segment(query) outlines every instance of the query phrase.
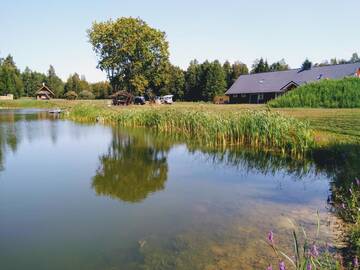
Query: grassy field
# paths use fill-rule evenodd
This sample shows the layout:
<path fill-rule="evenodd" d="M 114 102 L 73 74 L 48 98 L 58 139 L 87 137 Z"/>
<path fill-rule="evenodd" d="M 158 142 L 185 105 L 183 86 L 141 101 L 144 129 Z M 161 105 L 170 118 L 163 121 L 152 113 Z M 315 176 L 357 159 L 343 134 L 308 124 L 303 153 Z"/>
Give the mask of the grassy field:
<path fill-rule="evenodd" d="M 278 112 L 285 116 L 290 116 L 302 120 L 308 120 L 311 128 L 315 131 L 315 138 L 318 144 L 327 144 L 334 141 L 348 143 L 360 143 L 360 109 L 343 109 L 301 108 L 270 108 L 265 105 L 251 105 L 245 104 L 223 105 L 217 105 L 206 103 L 178 102 L 173 105 L 165 105 L 149 106 L 151 105 L 138 106 L 134 105 L 126 107 L 116 106 L 118 107 L 108 107 L 109 100 L 78 100 L 74 101 L 62 100 L 40 101 L 28 99 L 22 99 L 11 101 L 0 101 L 0 108 L 51 108 L 58 107 L 69 110 L 79 105 L 86 104 L 99 108 L 105 108 L 112 112 L 127 110 L 166 110 L 169 108 L 175 108 L 181 111 L 196 111 L 214 113 L 229 114 L 238 113 L 243 111 L 268 110 Z"/>

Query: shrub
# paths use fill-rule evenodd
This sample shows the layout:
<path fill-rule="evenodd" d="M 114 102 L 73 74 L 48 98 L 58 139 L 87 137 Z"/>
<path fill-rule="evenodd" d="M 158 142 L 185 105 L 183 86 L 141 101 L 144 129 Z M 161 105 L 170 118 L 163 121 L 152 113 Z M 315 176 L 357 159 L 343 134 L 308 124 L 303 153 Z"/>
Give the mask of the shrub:
<path fill-rule="evenodd" d="M 67 91 L 69 92 L 65 93 L 64 97 L 69 100 L 73 100 L 77 99 L 78 96 L 76 92 L 72 91 Z"/>
<path fill-rule="evenodd" d="M 341 80 L 323 80 L 301 86 L 268 103 L 272 107 L 311 107 L 318 108 L 316 107 L 331 108 L 360 108 L 360 78 L 346 78 Z"/>
<path fill-rule="evenodd" d="M 85 90 L 81 91 L 79 94 L 79 98 L 82 99 L 93 99 L 95 98 L 94 94 L 91 91 Z"/>

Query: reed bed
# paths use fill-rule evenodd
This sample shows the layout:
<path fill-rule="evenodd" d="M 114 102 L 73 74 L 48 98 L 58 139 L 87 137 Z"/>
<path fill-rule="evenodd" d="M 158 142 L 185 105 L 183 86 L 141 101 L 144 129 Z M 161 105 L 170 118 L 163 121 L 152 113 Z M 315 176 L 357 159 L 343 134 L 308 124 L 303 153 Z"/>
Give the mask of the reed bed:
<path fill-rule="evenodd" d="M 66 117 L 69 119 L 81 121 L 95 121 L 107 123 L 116 123 L 125 127 L 143 127 L 152 128 L 162 132 L 179 133 L 186 139 L 195 140 L 200 143 L 210 146 L 244 145 L 264 150 L 275 151 L 294 156 L 302 156 L 314 145 L 313 134 L 307 122 L 284 116 L 278 113 L 264 110 L 256 111 L 244 110 L 246 111 L 228 113 L 212 112 L 207 111 L 187 110 L 167 107 L 142 109 L 138 108 L 124 108 L 119 110 L 107 108 L 97 108 L 92 106 L 82 105 L 74 107 L 70 110 Z"/>

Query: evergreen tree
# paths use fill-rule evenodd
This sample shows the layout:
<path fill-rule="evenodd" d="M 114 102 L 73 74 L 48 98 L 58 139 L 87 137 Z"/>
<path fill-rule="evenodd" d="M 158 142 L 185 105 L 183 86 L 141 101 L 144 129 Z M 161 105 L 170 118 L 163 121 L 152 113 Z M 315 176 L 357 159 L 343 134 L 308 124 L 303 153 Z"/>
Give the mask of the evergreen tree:
<path fill-rule="evenodd" d="M 228 88 L 230 88 L 233 83 L 238 79 L 240 75 L 245 75 L 249 73 L 249 71 L 247 65 L 238 61 L 236 61 L 232 66 L 232 70 L 230 86 L 228 84 Z"/>
<path fill-rule="evenodd" d="M 307 58 L 303 63 L 301 69 L 303 70 L 307 70 L 311 69 L 312 65 L 312 61 L 311 63 Z"/>
<path fill-rule="evenodd" d="M 351 58 L 350 59 L 350 63 L 353 63 L 360 62 L 360 59 L 357 53 L 353 53 Z"/>
<path fill-rule="evenodd" d="M 252 69 L 251 73 L 256 73 L 269 72 L 270 70 L 270 68 L 266 59 L 265 62 L 263 58 L 259 58 L 261 59 L 256 59 L 252 67 Z"/>
<path fill-rule="evenodd" d="M 204 73 L 205 80 L 203 92 L 203 97 L 205 101 L 212 101 L 215 96 L 219 95 L 223 95 L 226 90 L 227 85 L 226 82 L 226 76 L 224 71 L 219 61 L 215 59 L 215 61 L 211 63 L 206 67 L 206 71 Z"/>
<path fill-rule="evenodd" d="M 201 100 L 202 94 L 201 96 L 200 75 L 201 75 L 200 66 L 197 60 L 192 60 L 190 63 L 185 75 L 185 99 L 191 101 Z"/>
<path fill-rule="evenodd" d="M 0 94 L 3 95 L 9 94 L 13 94 L 15 98 L 20 98 L 23 94 L 23 85 L 20 72 L 16 66 L 16 65 L 11 55 L 8 55 L 6 58 L 1 61 L 0 70 Z"/>
<path fill-rule="evenodd" d="M 167 83 L 165 85 L 160 91 L 160 95 L 173 94 L 175 100 L 181 100 L 184 98 L 185 78 L 184 72 L 183 70 L 176 66 L 170 65 L 169 68 Z"/>
<path fill-rule="evenodd" d="M 73 91 L 78 94 L 83 91 L 92 91 L 91 86 L 86 80 L 85 76 L 81 76 L 80 78 L 79 74 L 75 73 L 71 75 L 70 75 L 65 84 L 64 89 L 64 93 L 66 93 L 70 91 Z"/>
<path fill-rule="evenodd" d="M 227 88 L 230 88 L 233 83 L 233 69 L 229 61 L 225 61 L 223 65 L 223 68 L 225 75 L 226 80 Z"/>
<path fill-rule="evenodd" d="M 55 96 L 56 97 L 60 97 L 63 95 L 64 91 L 64 84 L 62 80 L 57 76 L 54 68 L 51 64 L 50 66 L 47 75 L 46 82 L 47 86 L 54 92 Z"/>
<path fill-rule="evenodd" d="M 285 61 L 284 59 L 281 60 L 276 62 L 271 65 L 270 66 L 270 71 L 282 71 L 289 70 L 289 66 Z"/>

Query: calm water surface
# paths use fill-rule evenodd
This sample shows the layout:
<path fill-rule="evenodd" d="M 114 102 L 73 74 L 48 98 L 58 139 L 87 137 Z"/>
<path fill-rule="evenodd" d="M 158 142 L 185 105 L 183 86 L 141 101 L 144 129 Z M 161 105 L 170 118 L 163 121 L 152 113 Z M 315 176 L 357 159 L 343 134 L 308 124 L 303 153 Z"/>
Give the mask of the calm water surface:
<path fill-rule="evenodd" d="M 270 250 L 261 241 L 272 228 L 285 249 L 290 243 L 288 217 L 312 230 L 316 220 L 316 210 L 319 209 L 324 220 L 329 219 L 326 202 L 329 195 L 329 176 L 312 165 L 249 152 L 229 151 L 223 153 L 198 149 L 143 130 L 127 130 L 99 125 L 88 125 L 50 118 L 46 112 L 30 110 L 16 111 L 2 111 L 0 115 L 0 270 L 85 269 L 263 269 L 272 258 Z M 323 230 L 325 237 L 331 238 L 331 228 L 324 223 Z"/>

